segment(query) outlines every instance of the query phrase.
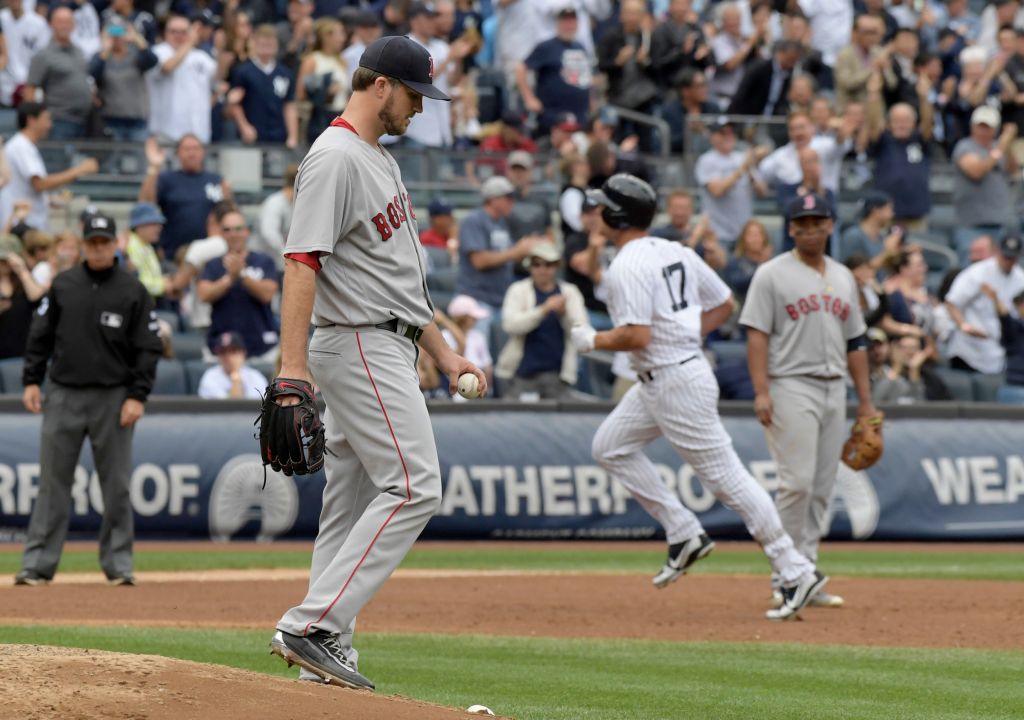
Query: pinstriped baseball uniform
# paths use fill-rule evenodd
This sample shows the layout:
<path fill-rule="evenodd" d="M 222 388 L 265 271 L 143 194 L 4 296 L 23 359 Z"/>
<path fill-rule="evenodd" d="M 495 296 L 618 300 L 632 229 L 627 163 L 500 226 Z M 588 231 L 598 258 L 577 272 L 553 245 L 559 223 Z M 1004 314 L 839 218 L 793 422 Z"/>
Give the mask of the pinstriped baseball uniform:
<path fill-rule="evenodd" d="M 316 140 L 300 167 L 286 252 L 321 252 L 322 268 L 317 276 L 313 318 L 317 327 L 309 346 L 309 368 L 326 401 L 327 452 L 325 459 L 326 482 L 318 535 L 314 546 L 308 592 L 301 604 L 289 610 L 277 624 L 279 630 L 299 636 L 320 630 L 341 635 L 340 641 L 352 659 L 351 639 L 356 615 L 394 571 L 440 503 L 441 487 L 439 464 L 430 421 L 415 369 L 416 347 L 409 338 L 371 326 L 394 319 L 417 326 L 427 325 L 434 317 L 420 257 L 415 217 L 394 159 L 382 149 L 363 140 L 344 121 L 337 121 Z"/>
<path fill-rule="evenodd" d="M 845 266 L 826 256 L 824 275 L 802 262 L 794 251 L 780 255 L 759 267 L 752 280 L 739 322 L 769 335 L 769 388 L 773 406 L 772 425 L 765 430 L 768 447 L 777 465 L 779 488 L 775 500 L 783 524 L 800 551 L 813 560 L 817 560 L 819 540 L 826 530 L 827 506 L 836 478 L 845 428 L 847 357 L 847 342 L 866 332 L 854 278 Z"/>
<path fill-rule="evenodd" d="M 813 565 L 795 550 L 793 542 L 783 529 L 771 498 L 742 465 L 717 413 L 719 388 L 701 350 L 700 316 L 707 309 L 718 307 L 730 298 L 730 290 L 693 250 L 677 243 L 647 236 L 629 242 L 621 248 L 601 281 L 614 325 L 645 325 L 651 328 L 650 345 L 631 354 L 631 362 L 643 381 L 630 389 L 597 431 L 592 448 L 594 458 L 637 499 L 644 508 L 665 528 L 669 544 L 679 543 L 703 533 L 699 520 L 666 486 L 643 448 L 663 434 L 717 499 L 740 515 L 752 536 L 762 545 L 773 569 L 789 585 L 813 570 Z"/>

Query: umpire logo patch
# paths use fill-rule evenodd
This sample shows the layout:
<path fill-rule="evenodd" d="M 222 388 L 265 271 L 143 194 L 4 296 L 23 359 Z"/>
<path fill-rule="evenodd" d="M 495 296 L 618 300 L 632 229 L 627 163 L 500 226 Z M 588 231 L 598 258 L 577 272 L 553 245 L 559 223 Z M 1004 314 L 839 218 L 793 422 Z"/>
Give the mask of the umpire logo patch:
<path fill-rule="evenodd" d="M 119 314 L 111 312 L 103 312 L 100 316 L 100 324 L 106 327 L 117 329 L 122 327 L 123 323 L 123 316 Z"/>

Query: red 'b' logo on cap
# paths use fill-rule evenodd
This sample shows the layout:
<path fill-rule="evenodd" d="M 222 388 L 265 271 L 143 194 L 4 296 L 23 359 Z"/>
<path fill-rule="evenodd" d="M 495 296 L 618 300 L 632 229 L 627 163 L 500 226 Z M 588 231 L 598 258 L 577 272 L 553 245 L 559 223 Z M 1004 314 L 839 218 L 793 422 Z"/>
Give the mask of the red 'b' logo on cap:
<path fill-rule="evenodd" d="M 432 80 L 434 76 L 434 62 L 432 56 L 429 56 L 428 59 L 429 64 L 428 75 Z"/>
<path fill-rule="evenodd" d="M 815 200 L 813 196 L 808 195 L 804 197 L 804 209 L 807 210 L 813 209 L 815 204 Z"/>

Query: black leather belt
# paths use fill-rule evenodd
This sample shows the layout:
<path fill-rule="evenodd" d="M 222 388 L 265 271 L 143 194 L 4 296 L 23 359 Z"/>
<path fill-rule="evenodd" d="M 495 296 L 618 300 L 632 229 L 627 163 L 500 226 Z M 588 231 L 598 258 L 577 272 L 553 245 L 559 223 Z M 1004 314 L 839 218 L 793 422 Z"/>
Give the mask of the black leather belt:
<path fill-rule="evenodd" d="M 651 382 L 654 378 L 653 371 L 646 371 L 638 373 L 638 378 L 641 383 L 646 383 Z M 692 360 L 696 359 L 697 355 L 694 355 L 679 362 L 675 365 L 684 365 Z M 666 366 L 670 368 L 674 366 Z"/>
<path fill-rule="evenodd" d="M 394 317 L 394 319 L 374 325 L 375 328 L 392 332 L 409 339 L 415 343 L 419 340 L 423 332 L 422 328 L 403 322 Z"/>
<path fill-rule="evenodd" d="M 376 324 L 372 326 L 373 328 L 391 332 L 407 338 L 416 343 L 422 335 L 423 331 L 421 327 L 409 324 L 395 318 L 391 320 Z M 332 323 L 315 326 L 318 328 L 341 327 L 348 327 L 355 330 L 362 328 L 372 327 L 367 325 L 359 326 L 342 326 Z"/>

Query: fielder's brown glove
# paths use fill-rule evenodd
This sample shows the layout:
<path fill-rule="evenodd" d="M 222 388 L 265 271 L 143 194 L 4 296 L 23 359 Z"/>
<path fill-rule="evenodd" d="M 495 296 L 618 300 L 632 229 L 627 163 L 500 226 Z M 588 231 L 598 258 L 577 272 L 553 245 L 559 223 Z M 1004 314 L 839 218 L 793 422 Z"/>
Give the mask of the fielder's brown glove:
<path fill-rule="evenodd" d="M 311 474 L 319 470 L 324 464 L 325 431 L 319 416 L 312 386 L 306 381 L 283 378 L 275 378 L 267 388 L 259 421 L 260 425 L 259 434 L 261 455 L 264 465 L 269 464 L 273 470 L 281 472 L 288 476 Z M 299 404 L 283 406 L 276 402 L 277 398 L 288 395 L 299 397 Z"/>
<path fill-rule="evenodd" d="M 884 442 L 882 432 L 884 413 L 879 412 L 872 416 L 858 419 L 854 424 L 849 438 L 843 446 L 841 458 L 844 463 L 854 470 L 863 470 L 871 467 L 880 459 L 884 450 Z"/>

